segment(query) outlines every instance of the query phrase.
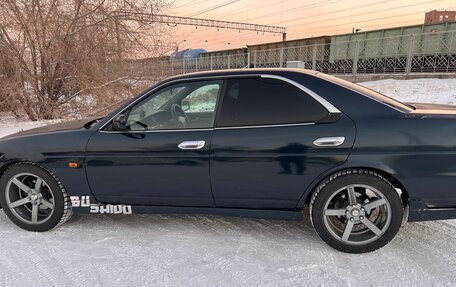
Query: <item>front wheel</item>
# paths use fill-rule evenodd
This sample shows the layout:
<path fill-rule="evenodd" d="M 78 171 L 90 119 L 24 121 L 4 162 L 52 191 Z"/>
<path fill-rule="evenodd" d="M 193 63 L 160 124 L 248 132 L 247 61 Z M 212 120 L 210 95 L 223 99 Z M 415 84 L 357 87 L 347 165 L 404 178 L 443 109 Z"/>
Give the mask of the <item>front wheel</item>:
<path fill-rule="evenodd" d="M 385 178 L 374 172 L 362 170 L 349 170 L 337 174 L 324 181 L 316 190 L 311 200 L 310 209 L 312 223 L 319 236 L 330 246 L 341 251 L 351 253 L 359 253 L 370 252 L 382 247 L 392 240 L 397 233 L 401 225 L 403 217 L 403 208 L 401 199 L 395 189 Z"/>
<path fill-rule="evenodd" d="M 72 213 L 69 197 L 62 185 L 54 175 L 40 167 L 30 163 L 20 163 L 12 166 L 5 171 L 0 180 L 0 202 L 6 214 L 14 224 L 26 230 L 33 231 L 47 231 L 63 223 L 69 219 Z"/>

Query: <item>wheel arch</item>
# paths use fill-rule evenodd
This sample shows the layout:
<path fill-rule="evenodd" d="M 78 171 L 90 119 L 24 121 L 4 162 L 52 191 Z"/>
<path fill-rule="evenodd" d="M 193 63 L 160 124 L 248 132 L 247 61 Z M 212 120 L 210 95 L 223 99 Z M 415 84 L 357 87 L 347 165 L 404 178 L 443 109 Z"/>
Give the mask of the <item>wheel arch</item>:
<path fill-rule="evenodd" d="M 394 171 L 390 169 L 385 167 L 381 168 L 379 167 L 363 166 L 351 166 L 329 171 L 321 175 L 307 188 L 305 193 L 302 198 L 298 204 L 298 207 L 302 207 L 309 204 L 313 194 L 318 186 L 323 182 L 329 177 L 341 172 L 355 169 L 375 172 L 384 178 L 392 184 L 394 188 L 398 189 L 402 192 L 398 192 L 402 201 L 403 206 L 406 207 L 409 198 L 409 194 L 406 188 L 396 176 Z"/>
<path fill-rule="evenodd" d="M 7 169 L 12 166 L 19 163 L 25 163 L 29 161 L 21 160 L 13 160 L 5 163 L 0 167 L 0 178 L 1 178 Z"/>

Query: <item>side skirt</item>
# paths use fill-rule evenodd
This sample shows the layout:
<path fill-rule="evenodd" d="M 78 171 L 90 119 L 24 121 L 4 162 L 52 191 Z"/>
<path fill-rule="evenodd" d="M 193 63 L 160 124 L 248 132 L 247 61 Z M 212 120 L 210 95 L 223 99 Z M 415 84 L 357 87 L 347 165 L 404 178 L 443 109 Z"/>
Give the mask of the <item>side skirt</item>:
<path fill-rule="evenodd" d="M 408 222 L 430 221 L 439 220 L 456 219 L 456 208 L 428 208 L 422 201 L 416 200 L 409 200 L 409 211 Z"/>
<path fill-rule="evenodd" d="M 241 217 L 251 218 L 266 219 L 291 220 L 299 221 L 303 219 L 303 214 L 302 210 L 271 210 L 249 209 L 226 208 L 204 207 L 183 207 L 161 206 L 147 206 L 135 205 L 113 204 L 105 204 L 97 202 L 93 196 L 71 196 L 72 207 L 73 213 L 88 214 L 122 214 L 126 215 L 133 214 L 188 214 L 215 215 Z"/>

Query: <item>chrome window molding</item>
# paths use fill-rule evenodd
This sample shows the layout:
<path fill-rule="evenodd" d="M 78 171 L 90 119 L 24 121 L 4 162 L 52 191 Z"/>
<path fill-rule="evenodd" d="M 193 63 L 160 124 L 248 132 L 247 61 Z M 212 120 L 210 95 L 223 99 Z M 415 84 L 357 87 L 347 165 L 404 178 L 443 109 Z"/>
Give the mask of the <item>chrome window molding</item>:
<path fill-rule="evenodd" d="M 207 131 L 212 131 L 215 129 L 213 128 L 203 128 L 199 129 L 195 128 L 196 129 L 171 129 L 165 130 L 167 129 L 147 130 L 139 131 L 141 130 L 128 131 L 130 130 L 124 131 L 113 131 L 99 130 L 99 132 L 104 133 L 118 134 L 119 133 L 127 134 L 138 133 L 149 133 L 168 132 L 188 132 Z"/>
<path fill-rule="evenodd" d="M 97 130 L 106 133 L 126 133 L 137 132 L 141 133 L 148 132 L 161 132 L 184 131 L 193 131 L 212 130 L 215 128 L 207 129 L 187 129 L 161 130 L 139 131 L 105 131 L 104 128 L 110 124 L 115 117 L 139 102 L 165 86 L 173 84 L 195 81 L 202 81 L 222 79 L 241 78 L 253 78 L 257 77 L 281 80 L 294 86 L 306 93 L 313 98 L 328 110 L 329 113 L 334 113 L 339 114 L 342 112 L 323 98 L 311 90 L 296 82 L 285 77 L 271 74 L 259 73 L 261 74 L 242 74 L 226 75 L 214 76 L 198 77 L 184 78 L 173 80 L 160 84 L 150 91 L 129 104 L 113 116 Z M 214 129 L 228 129 L 251 128 L 277 127 L 281 126 L 304 125 L 311 125 L 316 123 L 299 123 L 295 124 L 289 124 L 267 125 L 249 126 L 227 127 L 219 127 Z"/>
<path fill-rule="evenodd" d="M 307 123 L 303 123 L 285 124 L 265 125 L 243 126 L 221 127 L 210 128 L 196 129 L 176 129 L 164 130 L 166 129 L 160 130 L 128 131 L 111 131 L 99 130 L 99 132 L 104 133 L 123 133 L 127 134 L 136 133 L 146 133 L 169 132 L 187 132 L 208 131 L 219 130 L 242 129 L 265 128 L 283 127 L 306 126 L 314 125 L 317 123 L 311 122 Z"/>
<path fill-rule="evenodd" d="M 306 126 L 313 125 L 316 123 L 310 122 L 308 123 L 302 123 L 286 124 L 260 125 L 247 126 L 243 126 L 223 127 L 215 127 L 214 130 L 221 130 L 240 129 L 244 129 L 261 128 L 265 128 L 284 127 L 302 126 Z"/>
<path fill-rule="evenodd" d="M 262 74 L 261 77 L 264 78 L 268 78 L 280 80 L 288 83 L 298 88 L 304 92 L 308 94 L 328 110 L 328 112 L 333 113 L 341 113 L 341 111 L 334 106 L 323 98 L 311 90 L 296 82 L 285 77 L 281 76 L 266 74 Z"/>

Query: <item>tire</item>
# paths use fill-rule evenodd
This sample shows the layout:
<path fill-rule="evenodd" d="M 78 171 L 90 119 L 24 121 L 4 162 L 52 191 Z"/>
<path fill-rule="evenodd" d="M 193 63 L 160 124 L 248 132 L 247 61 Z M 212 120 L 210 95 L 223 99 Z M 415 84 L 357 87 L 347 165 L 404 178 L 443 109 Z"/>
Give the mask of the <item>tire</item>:
<path fill-rule="evenodd" d="M 404 210 L 401 199 L 392 184 L 380 175 L 372 171 L 357 169 L 353 169 L 340 172 L 325 179 L 318 187 L 311 198 L 310 207 L 310 214 L 312 223 L 316 231 L 323 241 L 337 250 L 349 253 L 364 253 L 374 251 L 388 244 L 397 233 L 402 223 Z"/>
<path fill-rule="evenodd" d="M 70 198 L 60 181 L 50 172 L 41 167 L 32 163 L 19 163 L 13 165 L 6 170 L 0 179 L 0 202 L 6 214 L 12 222 L 23 229 L 30 231 L 41 232 L 50 230 L 66 222 L 72 216 L 71 203 Z"/>

